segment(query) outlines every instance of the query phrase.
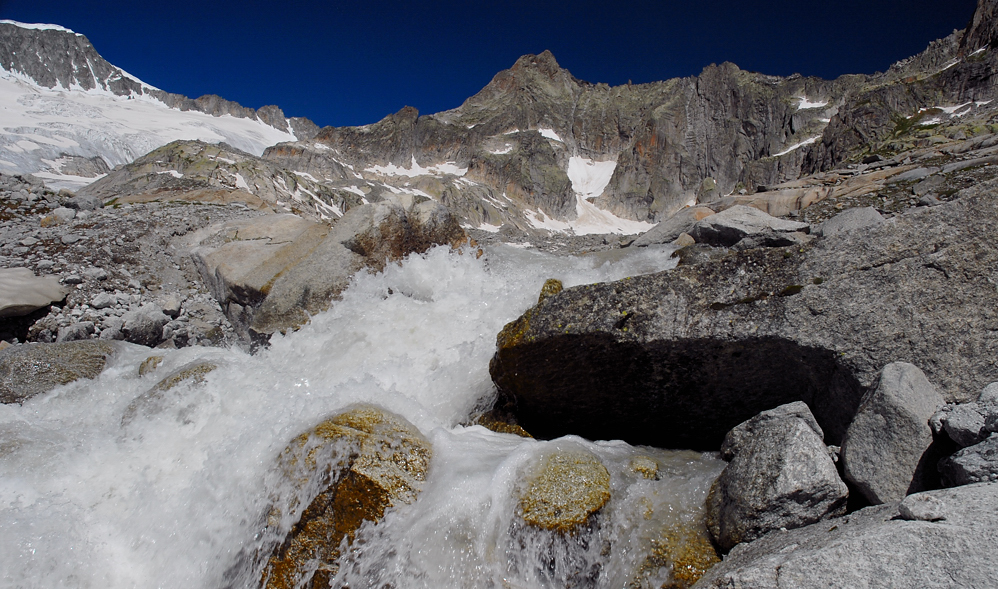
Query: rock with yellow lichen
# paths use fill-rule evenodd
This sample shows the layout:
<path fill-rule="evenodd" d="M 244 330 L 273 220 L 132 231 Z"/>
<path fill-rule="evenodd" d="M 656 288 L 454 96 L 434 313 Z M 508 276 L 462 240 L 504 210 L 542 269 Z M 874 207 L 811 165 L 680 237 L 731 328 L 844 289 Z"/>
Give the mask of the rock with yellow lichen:
<path fill-rule="evenodd" d="M 696 521 L 671 527 L 663 530 L 660 536 L 652 540 L 650 552 L 630 584 L 631 588 L 645 587 L 649 578 L 664 569 L 668 570 L 667 579 L 660 587 L 664 589 L 688 589 L 709 569 L 721 560 L 718 556 L 709 538 L 707 530 L 702 521 Z"/>
<path fill-rule="evenodd" d="M 560 280 L 554 279 L 549 279 L 545 281 L 538 298 L 538 305 L 548 297 L 560 293 L 563 289 L 563 284 Z"/>
<path fill-rule="evenodd" d="M 565 533 L 572 533 L 585 523 L 605 505 L 610 498 L 610 477 L 606 468 L 596 456 L 584 451 L 556 452 L 546 456 L 533 466 L 519 500 L 520 515 L 527 524 L 538 528 Z"/>
<path fill-rule="evenodd" d="M 326 587 L 335 572 L 343 540 L 350 544 L 362 523 L 380 521 L 389 508 L 413 502 L 422 488 L 431 457 L 431 445 L 414 426 L 401 417 L 374 406 L 362 405 L 330 418 L 294 439 L 280 456 L 280 472 L 284 480 L 301 490 L 311 488 L 319 490 L 314 497 L 295 499 L 283 508 L 275 505 L 268 519 L 268 528 L 280 528 L 285 514 L 295 513 L 300 504 L 308 504 L 277 546 L 267 554 L 258 555 L 258 562 L 266 559 L 259 585 L 267 589 L 288 589 L 304 587 Z"/>

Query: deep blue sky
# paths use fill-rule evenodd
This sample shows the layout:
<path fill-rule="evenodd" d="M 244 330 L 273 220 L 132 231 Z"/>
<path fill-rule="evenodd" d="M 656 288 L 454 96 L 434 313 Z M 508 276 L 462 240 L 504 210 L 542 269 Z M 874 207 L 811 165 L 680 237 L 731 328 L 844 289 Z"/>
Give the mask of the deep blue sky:
<path fill-rule="evenodd" d="M 0 0 L 0 19 L 59 24 L 86 35 L 107 60 L 152 85 L 193 98 L 210 92 L 251 107 L 277 103 L 289 116 L 307 116 L 321 125 L 369 124 L 409 104 L 426 114 L 457 107 L 523 54 L 552 50 L 561 65 L 583 80 L 612 84 L 639 83 L 698 74 L 706 65 L 730 60 L 744 69 L 777 75 L 801 74 L 832 78 L 842 74 L 882 72 L 893 62 L 923 50 L 930 41 L 967 26 L 977 0 L 740 0 L 643 0 L 624 2 L 517 0 L 493 2 L 305 1 L 270 2 L 214 0 L 153 2 L 33 0 Z"/>

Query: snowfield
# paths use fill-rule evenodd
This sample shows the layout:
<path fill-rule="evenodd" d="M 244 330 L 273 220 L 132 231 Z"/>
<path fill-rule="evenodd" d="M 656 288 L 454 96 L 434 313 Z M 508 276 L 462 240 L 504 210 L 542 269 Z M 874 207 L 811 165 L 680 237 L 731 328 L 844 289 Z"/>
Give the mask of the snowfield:
<path fill-rule="evenodd" d="M 176 110 L 149 96 L 116 96 L 106 91 L 56 87 L 51 89 L 40 86 L 19 73 L 0 69 L 0 172 L 21 174 L 32 173 L 43 179 L 49 187 L 77 189 L 98 179 L 61 174 L 59 167 L 50 164 L 66 155 L 89 157 L 100 155 L 111 167 L 127 163 L 174 140 L 199 140 L 211 143 L 225 142 L 241 150 L 257 155 L 276 143 L 297 140 L 291 132 L 276 129 L 256 119 L 246 119 L 229 116 L 215 117 L 201 112 Z"/>

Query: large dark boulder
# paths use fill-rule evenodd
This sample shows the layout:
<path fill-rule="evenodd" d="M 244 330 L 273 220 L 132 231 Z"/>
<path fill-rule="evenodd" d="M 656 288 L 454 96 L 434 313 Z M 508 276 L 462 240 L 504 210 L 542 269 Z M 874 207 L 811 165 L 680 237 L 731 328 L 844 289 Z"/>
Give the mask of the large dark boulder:
<path fill-rule="evenodd" d="M 826 435 L 826 443 L 839 444 L 866 391 L 873 386 L 882 367 L 896 360 L 918 364 L 948 402 L 964 400 L 998 378 L 998 341 L 992 335 L 998 328 L 998 200 L 993 182 L 962 191 L 954 201 L 937 207 L 911 210 L 879 225 L 816 240 L 805 247 L 750 249 L 659 273 L 569 289 L 545 299 L 502 330 L 490 369 L 495 383 L 525 429 L 541 439 L 571 433 L 594 439 L 624 439 L 634 443 L 673 447 L 718 448 L 727 430 L 763 410 L 800 399 L 808 404 Z"/>

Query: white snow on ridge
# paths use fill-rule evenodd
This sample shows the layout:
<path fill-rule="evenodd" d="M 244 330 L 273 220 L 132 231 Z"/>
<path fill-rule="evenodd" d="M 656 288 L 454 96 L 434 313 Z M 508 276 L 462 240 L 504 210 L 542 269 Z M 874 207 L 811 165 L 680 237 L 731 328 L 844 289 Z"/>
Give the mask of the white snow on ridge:
<path fill-rule="evenodd" d="M 654 227 L 653 223 L 629 220 L 618 217 L 607 211 L 600 209 L 580 195 L 577 194 L 576 219 L 569 221 L 560 221 L 552 218 L 541 211 L 524 211 L 528 221 L 534 228 L 560 233 L 579 235 L 602 234 L 622 234 L 627 235 L 644 233 Z"/>
<path fill-rule="evenodd" d="M 606 161 L 600 162 L 577 156 L 570 157 L 567 174 L 572 184 L 573 190 L 585 198 L 599 197 L 605 190 L 611 179 L 616 167 L 616 161 Z"/>
<path fill-rule="evenodd" d="M 819 108 L 823 108 L 828 105 L 828 101 L 813 102 L 805 96 L 801 96 L 797 97 L 798 101 L 799 99 L 798 110 L 802 110 Z"/>
<path fill-rule="evenodd" d="M 412 178 L 420 176 L 435 176 L 437 177 L 445 175 L 464 176 L 467 172 L 469 168 L 461 168 L 454 162 L 447 162 L 433 165 L 427 168 L 421 167 L 417 162 L 414 155 L 411 159 L 411 167 L 407 169 L 403 168 L 391 163 L 385 166 L 373 166 L 364 170 L 368 172 L 389 176 L 403 176 Z"/>
<path fill-rule="evenodd" d="M 504 155 L 510 153 L 514 147 L 510 144 L 506 144 L 504 148 L 493 150 L 488 153 L 495 155 Z"/>
<path fill-rule="evenodd" d="M 0 20 L 0 24 L 8 24 L 16 26 L 20 28 L 32 30 L 54 30 L 74 34 L 81 37 L 82 35 L 62 26 L 52 24 L 32 23 L 24 23 L 12 20 L 8 20 Z"/>
<path fill-rule="evenodd" d="M 155 173 L 160 174 L 167 174 L 172 176 L 176 178 L 183 178 L 184 176 L 185 175 L 175 170 L 168 170 L 166 171 L 160 171 Z"/>
<path fill-rule="evenodd" d="M 226 142 L 244 151 L 260 156 L 265 148 L 280 142 L 296 140 L 294 136 L 258 121 L 229 116 L 216 117 L 200 112 L 171 109 L 157 99 L 144 95 L 116 96 L 108 91 L 41 87 L 19 73 L 0 69 L 0 161 L 0 170 L 10 173 L 30 173 L 46 180 L 48 185 L 78 188 L 92 182 L 97 178 L 63 177 L 47 161 L 57 161 L 63 154 L 87 157 L 99 155 L 111 166 L 128 163 L 152 150 L 176 140 L 199 140 L 211 143 Z"/>
<path fill-rule="evenodd" d="M 782 156 L 790 153 L 800 148 L 814 143 L 818 141 L 822 137 L 816 136 L 795 144 L 776 154 L 774 154 L 774 157 Z"/>
<path fill-rule="evenodd" d="M 539 128 L 538 131 L 544 137 L 552 140 L 564 143 L 564 142 L 560 137 L 554 130 L 546 128 Z"/>

